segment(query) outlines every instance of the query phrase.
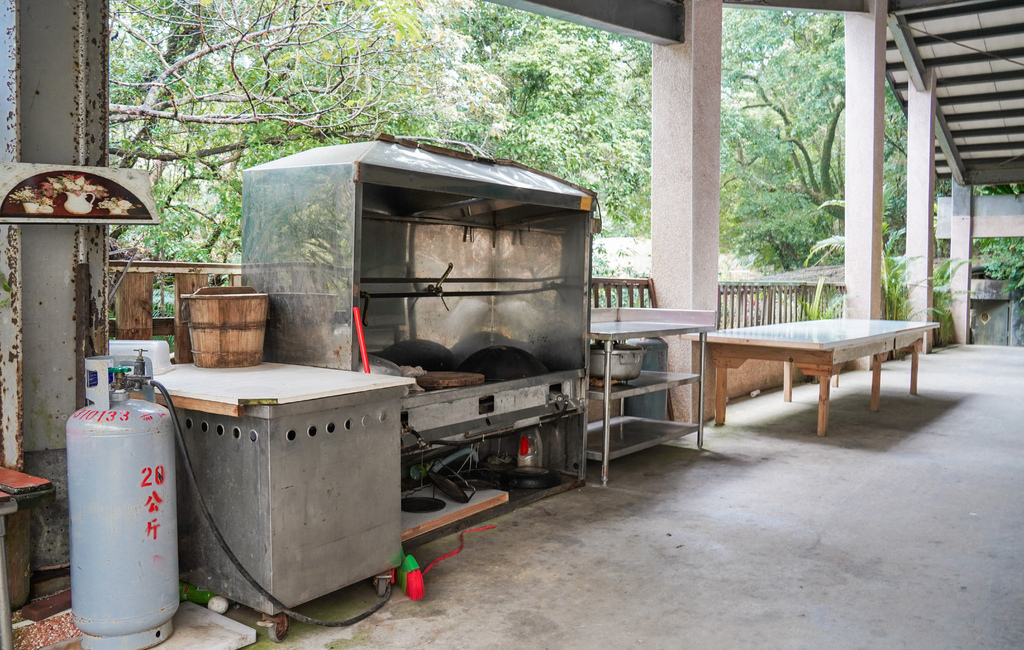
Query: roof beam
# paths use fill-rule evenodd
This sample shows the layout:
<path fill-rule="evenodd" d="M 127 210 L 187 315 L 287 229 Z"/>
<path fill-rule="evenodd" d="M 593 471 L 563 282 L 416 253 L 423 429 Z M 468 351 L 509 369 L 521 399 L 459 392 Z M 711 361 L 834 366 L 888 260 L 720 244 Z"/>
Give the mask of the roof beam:
<path fill-rule="evenodd" d="M 1024 34 L 1024 24 L 1008 24 L 997 26 L 931 35 L 922 32 L 913 38 L 915 43 L 918 47 L 943 43 L 960 43 L 964 41 L 980 40 L 986 38 L 1005 36 L 1012 36 Z M 887 49 L 891 50 L 896 48 L 896 44 L 890 44 Z M 910 27 L 910 32 L 920 32 L 916 28 Z"/>
<path fill-rule="evenodd" d="M 938 87 L 951 87 L 963 85 L 969 85 L 1007 81 L 1015 81 L 1024 80 L 1024 68 L 1021 69 L 998 72 L 957 76 L 943 77 L 938 80 Z"/>
<path fill-rule="evenodd" d="M 672 45 L 684 42 L 684 9 L 682 3 L 675 0 L 633 0 L 626 2 L 615 0 L 489 0 L 494 3 L 583 25 L 663 45 Z"/>
<path fill-rule="evenodd" d="M 1024 108 L 1018 109 L 1008 109 L 987 111 L 983 111 L 971 113 L 949 114 L 947 118 L 949 122 L 958 123 L 973 121 L 979 121 L 997 119 L 1024 117 Z"/>
<path fill-rule="evenodd" d="M 1024 47 L 1019 47 L 1002 50 L 997 50 L 976 52 L 972 52 L 956 55 L 934 58 L 925 60 L 925 64 L 930 67 L 937 67 L 979 62 L 989 62 L 998 59 L 1005 59 L 1024 58 Z"/>
<path fill-rule="evenodd" d="M 921 58 L 906 20 L 903 16 L 890 14 L 887 18 L 887 24 L 905 63 L 910 80 L 919 92 L 925 89 L 924 76 L 926 68 Z M 940 109 L 934 115 L 935 135 L 939 148 L 952 169 L 952 175 L 959 182 L 963 181 L 964 166 L 959 150 L 952 137 L 948 125 Z M 891 76 L 887 71 L 887 76 L 891 83 Z"/>
<path fill-rule="evenodd" d="M 1024 89 L 1020 90 L 1004 91 L 1000 92 L 968 94 L 949 96 L 937 99 L 940 106 L 946 106 L 992 102 L 1007 101 L 1024 99 Z"/>
<path fill-rule="evenodd" d="M 1024 166 L 1024 156 L 1019 155 L 1015 156 L 1002 155 L 998 156 L 981 157 L 969 159 L 964 159 L 967 164 L 966 172 L 977 171 L 985 169 L 1004 168 L 1011 164 L 1015 167 L 1020 166 Z"/>
<path fill-rule="evenodd" d="M 965 176 L 966 185 L 998 185 L 1024 182 L 1024 165 L 1019 166 L 996 168 L 970 171 Z"/>
<path fill-rule="evenodd" d="M 956 139 L 966 139 L 984 137 L 994 137 L 1019 135 L 1024 136 L 1024 125 L 988 128 L 962 130 L 952 131 L 951 136 Z"/>
<path fill-rule="evenodd" d="M 1019 7 L 1019 0 L 997 0 L 982 2 L 975 0 L 970 1 L 956 0 L 889 0 L 889 13 L 908 14 L 909 22 L 914 22 L 996 11 L 1015 8 Z"/>
<path fill-rule="evenodd" d="M 937 85 L 940 88 L 944 88 L 968 85 L 973 85 L 1009 81 L 1020 81 L 1024 80 L 1024 68 L 999 72 L 945 77 L 938 78 Z M 894 90 L 901 91 L 906 91 L 908 87 L 908 83 L 893 83 Z"/>
<path fill-rule="evenodd" d="M 895 46 L 899 51 L 907 72 L 916 90 L 922 91 L 926 88 L 923 79 L 925 67 L 915 44 L 914 39 L 906 20 L 903 16 L 890 14 L 887 18 L 887 25 L 894 38 Z"/>
<path fill-rule="evenodd" d="M 958 146 L 959 153 L 970 153 L 981 152 L 998 151 L 1014 149 L 1024 149 L 1024 141 L 1015 141 L 1013 142 L 994 142 L 984 143 L 966 144 Z M 965 159 L 966 165 L 974 161 L 971 159 Z M 939 152 L 939 147 L 935 149 Z"/>
<path fill-rule="evenodd" d="M 723 7 L 734 8 L 773 9 L 778 10 L 801 10 L 836 13 L 865 13 L 865 4 L 863 0 L 731 0 L 723 3 Z"/>
<path fill-rule="evenodd" d="M 937 111 L 935 117 L 935 136 L 944 157 L 952 170 L 952 175 L 959 184 L 964 185 L 964 163 L 950 133 L 948 125 L 944 116 L 941 111 Z"/>

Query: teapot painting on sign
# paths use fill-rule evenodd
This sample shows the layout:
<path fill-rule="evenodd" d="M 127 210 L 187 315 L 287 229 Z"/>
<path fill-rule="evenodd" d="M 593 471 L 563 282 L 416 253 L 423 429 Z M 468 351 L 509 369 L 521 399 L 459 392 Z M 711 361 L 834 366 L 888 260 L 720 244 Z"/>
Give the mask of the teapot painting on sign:
<path fill-rule="evenodd" d="M 74 167 L 13 163 L 0 164 L 0 223 L 158 223 L 148 176 L 135 170 L 88 167 Z"/>

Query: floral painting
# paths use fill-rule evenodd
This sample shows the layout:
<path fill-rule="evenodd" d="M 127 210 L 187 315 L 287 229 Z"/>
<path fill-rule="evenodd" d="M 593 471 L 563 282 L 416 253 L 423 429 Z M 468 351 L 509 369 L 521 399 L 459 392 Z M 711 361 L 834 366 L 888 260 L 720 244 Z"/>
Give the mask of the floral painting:
<path fill-rule="evenodd" d="M 5 215 L 30 214 L 40 217 L 113 217 L 121 219 L 150 219 L 149 212 L 141 200 L 134 194 L 113 181 L 79 171 L 56 171 L 35 175 L 17 184 L 6 196 L 0 206 L 0 212 Z"/>

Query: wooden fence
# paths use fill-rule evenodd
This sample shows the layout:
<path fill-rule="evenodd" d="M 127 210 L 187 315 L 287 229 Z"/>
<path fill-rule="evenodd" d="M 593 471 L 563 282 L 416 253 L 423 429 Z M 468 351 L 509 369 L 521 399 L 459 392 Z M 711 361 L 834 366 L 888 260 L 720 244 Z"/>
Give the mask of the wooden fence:
<path fill-rule="evenodd" d="M 133 262 L 120 280 L 115 296 L 114 317 L 110 322 L 110 337 L 122 339 L 145 340 L 158 336 L 174 336 L 174 363 L 192 363 L 192 358 L 187 325 L 181 320 L 181 297 L 206 286 L 240 285 L 241 266 L 230 264 L 155 262 Z M 126 268 L 126 262 L 110 261 L 111 278 L 119 278 Z"/>

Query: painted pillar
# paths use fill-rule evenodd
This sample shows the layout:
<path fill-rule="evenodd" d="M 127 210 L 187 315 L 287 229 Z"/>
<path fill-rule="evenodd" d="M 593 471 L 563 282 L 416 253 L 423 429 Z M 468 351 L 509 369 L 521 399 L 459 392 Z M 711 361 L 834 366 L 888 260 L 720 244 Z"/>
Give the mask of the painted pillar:
<path fill-rule="evenodd" d="M 969 318 L 970 302 L 969 297 L 973 231 L 973 213 L 972 186 L 961 186 L 953 179 L 952 184 L 952 202 L 950 256 L 957 268 L 953 276 L 952 286 L 953 296 L 954 341 L 961 344 L 969 343 Z"/>
<path fill-rule="evenodd" d="M 845 270 L 847 290 L 846 316 L 850 318 L 875 319 L 882 317 L 881 267 L 883 196 L 883 157 L 885 54 L 887 3 L 883 0 L 865 0 L 866 13 L 847 13 L 845 18 L 846 91 Z"/>
<path fill-rule="evenodd" d="M 22 386 L 21 263 L 20 228 L 16 226 L 0 225 L 0 309 L 0 465 L 6 468 L 20 470 L 22 466 L 23 390 Z M 18 74 L 16 0 L 0 0 L 0 64 L 5 70 L 0 78 L 0 161 L 15 162 L 19 158 L 17 108 L 17 86 Z"/>
<path fill-rule="evenodd" d="M 652 273 L 655 281 L 660 308 L 715 310 L 717 303 L 719 224 L 722 0 L 690 0 L 685 3 L 685 43 L 671 46 L 654 46 L 652 88 Z M 671 342 L 668 367 L 674 372 L 688 372 L 697 367 L 696 346 L 688 342 Z M 690 408 L 692 395 L 676 390 L 675 401 L 677 419 L 691 421 Z M 706 390 L 708 399 L 713 399 L 713 390 Z"/>
<path fill-rule="evenodd" d="M 32 511 L 32 563 L 34 567 L 68 562 L 68 532 L 64 427 L 68 415 L 84 404 L 82 358 L 105 352 L 107 328 L 106 285 L 106 228 L 97 226 L 34 225 L 21 227 L 22 331 L 24 410 L 24 471 L 52 480 L 57 489 L 57 499 L 52 506 Z M 18 0 L 18 42 L 20 50 L 18 117 L 22 162 L 105 166 L 107 147 L 107 93 L 108 19 L 107 0 Z"/>
<path fill-rule="evenodd" d="M 911 83 L 908 92 L 907 207 L 906 253 L 909 260 L 908 265 L 912 319 L 920 321 L 935 320 L 930 311 L 933 305 L 932 280 L 934 249 L 934 191 L 935 167 L 934 163 L 936 99 L 934 70 L 929 70 L 924 76 L 925 88 L 919 91 Z M 932 336 L 925 338 L 925 353 L 930 352 L 932 347 Z"/>

